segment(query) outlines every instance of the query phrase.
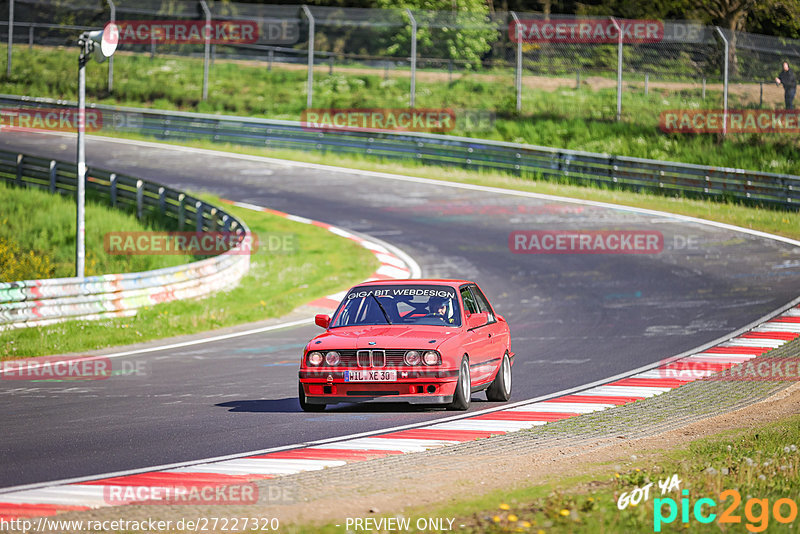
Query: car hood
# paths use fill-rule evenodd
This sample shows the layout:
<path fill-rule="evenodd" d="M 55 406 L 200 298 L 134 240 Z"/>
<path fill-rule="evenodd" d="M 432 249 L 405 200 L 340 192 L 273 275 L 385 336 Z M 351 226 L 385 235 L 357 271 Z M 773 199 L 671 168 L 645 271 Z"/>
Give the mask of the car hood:
<path fill-rule="evenodd" d="M 415 326 L 387 325 L 377 326 L 358 326 L 334 328 L 316 337 L 309 345 L 309 350 L 346 350 L 375 348 L 380 349 L 436 349 L 441 343 L 458 335 L 460 328 L 420 325 Z"/>

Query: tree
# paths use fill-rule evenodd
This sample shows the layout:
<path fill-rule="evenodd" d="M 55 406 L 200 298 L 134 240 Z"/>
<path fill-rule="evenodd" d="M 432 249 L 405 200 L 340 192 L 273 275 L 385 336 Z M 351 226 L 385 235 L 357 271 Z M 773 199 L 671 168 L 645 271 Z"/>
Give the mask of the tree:
<path fill-rule="evenodd" d="M 492 45 L 499 37 L 499 32 L 506 30 L 504 23 L 501 28 L 492 23 L 488 6 L 484 0 L 403 0 L 399 3 L 395 0 L 377 0 L 378 7 L 389 8 L 408 8 L 413 11 L 417 24 L 417 53 L 421 56 L 442 59 L 463 60 L 468 68 L 474 68 L 480 65 L 482 56 L 490 50 Z M 387 47 L 387 53 L 394 55 L 402 51 L 410 53 L 411 34 L 400 32 Z"/>

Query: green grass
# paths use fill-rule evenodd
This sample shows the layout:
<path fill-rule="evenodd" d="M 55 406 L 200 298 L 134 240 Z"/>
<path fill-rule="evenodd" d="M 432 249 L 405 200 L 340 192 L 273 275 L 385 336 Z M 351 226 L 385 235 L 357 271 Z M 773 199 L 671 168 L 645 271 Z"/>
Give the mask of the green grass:
<path fill-rule="evenodd" d="M 245 221 L 249 228 L 265 242 L 269 236 L 291 236 L 292 247 L 285 251 L 269 251 L 264 246 L 252 256 L 250 271 L 234 289 L 217 293 L 205 299 L 172 302 L 142 309 L 135 317 L 97 321 L 71 321 L 50 326 L 15 330 L 4 332 L 0 341 L 0 359 L 7 359 L 82 351 L 200 332 L 284 315 L 299 305 L 343 289 L 368 277 L 378 267 L 378 262 L 370 252 L 352 241 L 344 239 L 317 226 L 296 223 L 274 215 L 226 205 L 226 210 Z M 219 198 L 209 195 L 200 196 L 209 203 L 220 205 Z"/>
<path fill-rule="evenodd" d="M 27 279 L 68 277 L 75 276 L 75 242 L 76 210 L 74 198 L 49 193 L 35 188 L 17 188 L 0 180 L 0 239 L 8 243 L 14 243 L 19 250 L 31 253 L 49 266 L 45 273 L 22 270 L 13 264 L 0 271 L 0 281 L 13 281 Z M 86 257 L 85 267 L 87 275 L 144 271 L 188 263 L 194 259 L 189 255 L 162 256 L 150 255 L 127 256 L 107 254 L 104 249 L 104 235 L 110 231 L 128 232 L 164 229 L 163 222 L 155 219 L 140 221 L 131 213 L 112 208 L 106 204 L 87 198 L 85 215 L 86 227 L 85 241 Z"/>
<path fill-rule="evenodd" d="M 631 457 L 624 469 L 598 464 L 585 466 L 587 475 L 575 477 L 555 477 L 545 484 L 495 492 L 475 498 L 468 498 L 434 509 L 428 507 L 403 510 L 403 516 L 412 518 L 425 517 L 453 518 L 458 532 L 473 533 L 550 532 L 566 533 L 625 532 L 654 532 L 656 505 L 661 517 L 669 517 L 669 504 L 655 500 L 673 498 L 676 504 L 677 516 L 670 524 L 662 523 L 662 532 L 746 532 L 747 524 L 756 529 L 766 525 L 768 532 L 790 532 L 792 527 L 778 522 L 771 512 L 777 499 L 791 499 L 797 506 L 800 492 L 800 449 L 800 415 L 776 423 L 721 433 L 690 443 L 687 447 L 655 452 L 642 459 Z M 621 496 L 653 482 L 647 500 L 620 510 L 616 504 Z M 732 512 L 742 520 L 738 525 L 719 523 L 723 511 L 734 504 L 733 496 L 719 497 L 726 490 L 737 490 L 742 502 Z M 703 505 L 703 514 L 717 513 L 717 520 L 705 525 L 694 519 L 694 504 L 701 498 L 711 498 L 717 505 L 715 510 Z M 341 532 L 341 527 L 301 525 L 288 526 L 287 531 L 297 533 L 313 532 L 326 533 Z M 657 482 L 670 480 L 676 474 L 681 486 L 662 495 Z M 689 523 L 682 523 L 681 498 L 689 498 Z M 763 515 L 759 505 L 747 502 L 751 499 L 768 499 L 769 517 Z M 789 505 L 783 504 L 782 515 L 789 515 Z"/>
<path fill-rule="evenodd" d="M 490 73 L 497 81 L 490 81 L 485 74 L 467 74 L 451 82 L 417 80 L 417 108 L 451 107 L 457 113 L 455 134 L 612 154 L 786 173 L 797 173 L 797 136 L 774 134 L 734 134 L 721 143 L 715 135 L 665 134 L 658 129 L 659 112 L 670 109 L 721 108 L 720 92 L 709 90 L 704 101 L 699 89 L 668 90 L 652 88 L 646 96 L 639 86 L 624 93 L 622 122 L 613 121 L 616 113 L 615 89 L 561 88 L 550 92 L 525 86 L 522 114 L 516 112 L 512 76 Z M 88 101 L 132 106 L 298 120 L 306 105 L 306 75 L 304 70 L 286 70 L 277 65 L 270 72 L 261 64 L 217 60 L 211 69 L 208 101 L 201 101 L 202 59 L 120 53 L 115 60 L 115 82 L 113 96 L 106 93 L 106 66 L 90 62 L 87 68 Z M 404 73 L 384 79 L 381 69 L 372 74 L 353 74 L 341 69 L 330 76 L 324 68 L 315 76 L 314 107 L 359 108 L 380 107 L 407 108 L 410 82 Z M 76 100 L 77 86 L 74 65 L 75 49 L 16 48 L 12 77 L 0 79 L 0 92 Z M 498 116 L 492 127 L 465 121 L 466 112 L 491 111 Z M 730 108 L 740 108 L 749 105 L 734 93 L 730 95 Z"/>

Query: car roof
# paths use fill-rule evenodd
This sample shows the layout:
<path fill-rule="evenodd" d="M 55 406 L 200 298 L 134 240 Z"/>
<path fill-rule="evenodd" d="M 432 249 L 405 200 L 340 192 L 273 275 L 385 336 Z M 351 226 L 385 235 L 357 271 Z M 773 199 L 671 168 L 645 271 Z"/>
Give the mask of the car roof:
<path fill-rule="evenodd" d="M 458 287 L 464 284 L 475 283 L 467 280 L 457 279 L 404 279 L 400 280 L 389 279 L 385 280 L 374 280 L 361 283 L 354 286 L 357 287 L 375 285 L 385 285 L 389 284 L 394 285 L 444 285 L 454 287 Z"/>

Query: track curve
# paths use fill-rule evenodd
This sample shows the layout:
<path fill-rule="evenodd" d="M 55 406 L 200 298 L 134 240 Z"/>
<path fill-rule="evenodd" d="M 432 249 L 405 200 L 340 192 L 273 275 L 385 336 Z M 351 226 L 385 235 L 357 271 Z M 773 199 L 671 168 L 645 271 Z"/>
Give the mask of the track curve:
<path fill-rule="evenodd" d="M 800 291 L 800 252 L 791 245 L 722 228 L 614 208 L 509 195 L 412 180 L 378 179 L 361 173 L 299 166 L 287 162 L 89 137 L 87 145 L 88 164 L 136 175 L 182 189 L 210 191 L 232 200 L 251 202 L 378 237 L 404 249 L 420 263 L 424 276 L 476 279 L 511 325 L 517 357 L 514 400 L 539 396 L 607 377 L 680 353 L 724 335 L 787 303 Z M 0 394 L 11 408 L 0 415 L 0 444 L 13 460 L 0 467 L 1 487 L 124 470 L 268 448 L 440 418 L 451 413 L 391 407 L 342 407 L 320 414 L 301 413 L 295 397 L 297 356 L 305 342 L 318 331 L 315 327 L 300 327 L 195 346 L 129 357 L 147 368 L 146 377 L 118 377 L 90 384 L 0 382 Z M 510 253 L 507 241 L 512 230 L 656 230 L 664 234 L 664 252 L 644 255 L 534 255 Z M 0 138 L 3 148 L 74 161 L 74 137 L 16 134 Z M 494 404 L 475 402 L 475 411 Z"/>

